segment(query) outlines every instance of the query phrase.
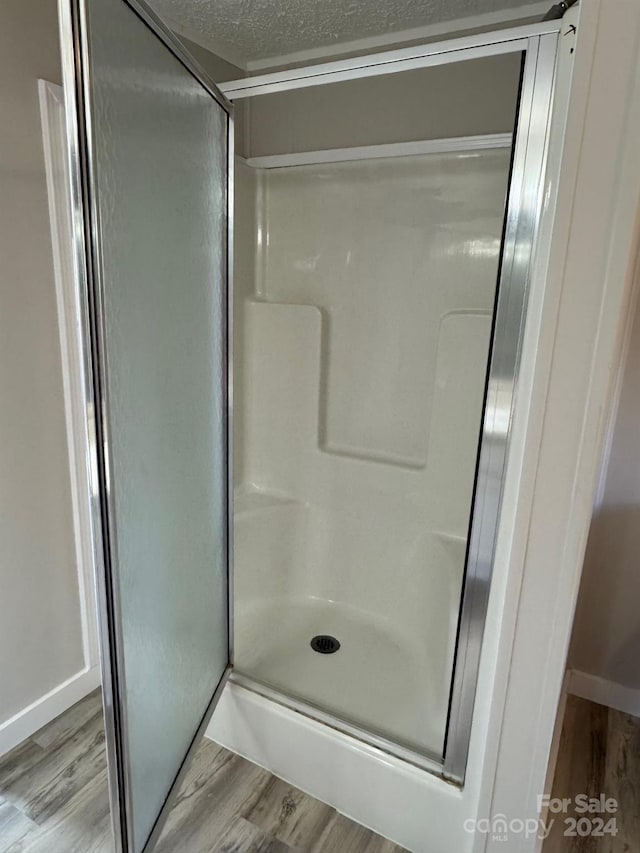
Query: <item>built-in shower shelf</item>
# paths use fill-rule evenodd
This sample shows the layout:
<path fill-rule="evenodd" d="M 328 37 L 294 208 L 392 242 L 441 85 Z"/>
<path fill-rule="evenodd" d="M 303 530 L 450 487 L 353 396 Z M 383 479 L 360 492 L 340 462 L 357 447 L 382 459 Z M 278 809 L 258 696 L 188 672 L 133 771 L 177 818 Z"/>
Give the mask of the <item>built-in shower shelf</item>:
<path fill-rule="evenodd" d="M 259 512 L 300 504 L 300 502 L 292 498 L 279 494 L 261 490 L 253 489 L 243 489 L 234 491 L 234 517 L 238 518 Z"/>

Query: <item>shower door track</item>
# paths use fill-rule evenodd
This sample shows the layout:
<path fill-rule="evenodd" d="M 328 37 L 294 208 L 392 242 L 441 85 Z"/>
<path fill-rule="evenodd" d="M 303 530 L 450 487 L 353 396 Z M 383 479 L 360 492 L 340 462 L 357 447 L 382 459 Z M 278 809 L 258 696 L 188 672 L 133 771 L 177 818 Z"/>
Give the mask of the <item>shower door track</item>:
<path fill-rule="evenodd" d="M 333 713 L 329 712 L 310 702 L 297 698 L 233 669 L 229 677 L 229 682 L 257 694 L 262 697 L 352 738 L 368 746 L 444 778 L 445 774 L 442 759 L 435 754 L 423 753 L 411 747 L 403 745 L 355 723 L 347 721 Z"/>
<path fill-rule="evenodd" d="M 233 672 L 231 680 L 263 696 L 332 727 L 460 785 L 464 783 L 485 624 L 511 434 L 530 281 L 539 222 L 546 190 L 545 174 L 561 20 L 556 20 L 292 69 L 226 82 L 219 87 L 230 101 L 263 95 L 511 53 L 523 53 L 521 84 L 498 281 L 498 298 L 495 314 L 468 542 L 443 757 L 433 760 L 351 724 L 338 721 L 334 716 Z M 229 618 L 230 646 L 233 650 L 233 618 Z M 229 399 L 233 399 L 233 382 L 230 376 Z M 233 570 L 231 549 L 230 575 Z"/>

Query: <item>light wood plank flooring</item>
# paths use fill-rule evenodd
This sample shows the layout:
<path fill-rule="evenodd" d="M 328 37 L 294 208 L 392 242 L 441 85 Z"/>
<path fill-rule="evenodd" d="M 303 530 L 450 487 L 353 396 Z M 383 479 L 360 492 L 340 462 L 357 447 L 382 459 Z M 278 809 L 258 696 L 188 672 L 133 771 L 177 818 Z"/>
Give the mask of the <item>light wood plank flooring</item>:
<path fill-rule="evenodd" d="M 565 819 L 586 817 L 572 808 L 565 814 L 549 815 L 554 821 L 550 834 L 543 847 L 543 853 L 640 853 L 640 719 L 574 696 L 568 696 L 567 701 L 552 792 L 552 796 L 560 799 L 569 798 L 573 801 L 577 794 L 585 794 L 589 797 L 599 797 L 602 793 L 618 801 L 619 806 L 616 814 L 617 834 L 598 837 L 565 836 Z M 592 819 L 598 815 L 586 815 Z M 604 814 L 605 820 L 612 815 Z"/>
<path fill-rule="evenodd" d="M 401 848 L 338 814 L 334 809 L 314 799 L 262 769 L 205 739 L 199 747 L 157 847 L 158 853 L 295 853 L 403 853 Z M 99 693 L 94 693 L 0 760 L 0 853 L 111 853 L 111 842 L 101 701 Z"/>

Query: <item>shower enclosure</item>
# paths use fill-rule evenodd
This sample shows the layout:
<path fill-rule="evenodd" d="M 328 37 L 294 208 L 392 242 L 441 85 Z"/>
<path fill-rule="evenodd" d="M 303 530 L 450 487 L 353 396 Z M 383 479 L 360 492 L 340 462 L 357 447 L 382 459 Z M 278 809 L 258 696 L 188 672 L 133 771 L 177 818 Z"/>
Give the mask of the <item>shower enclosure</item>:
<path fill-rule="evenodd" d="M 543 195 L 558 29 L 556 22 L 299 68 L 214 86 L 146 6 L 133 0 L 60 0 L 68 130 L 71 146 L 78 281 L 84 296 L 94 503 L 110 777 L 117 844 L 126 851 L 151 850 L 190 755 L 221 698 L 220 738 L 250 757 L 261 730 L 247 740 L 231 734 L 229 681 L 272 706 L 292 709 L 331 738 L 344 735 L 390 766 L 410 766 L 463 784 L 516 390 L 532 260 Z"/>
<path fill-rule="evenodd" d="M 234 413 L 235 481 L 234 522 L 234 664 L 239 676 L 251 677 L 255 689 L 271 688 L 309 714 L 332 714 L 334 724 L 422 765 L 442 760 L 490 351 L 521 70 L 521 54 L 467 60 L 451 67 L 425 68 L 250 98 L 245 144 L 249 157 L 236 156 Z M 456 113 L 432 102 L 443 88 Z M 313 652 L 316 636 L 328 638 Z"/>

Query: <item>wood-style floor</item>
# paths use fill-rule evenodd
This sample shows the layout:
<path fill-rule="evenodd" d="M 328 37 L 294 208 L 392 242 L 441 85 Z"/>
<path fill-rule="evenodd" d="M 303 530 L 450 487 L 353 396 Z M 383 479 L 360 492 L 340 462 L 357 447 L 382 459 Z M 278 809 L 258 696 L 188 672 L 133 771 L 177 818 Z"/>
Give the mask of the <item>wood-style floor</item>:
<path fill-rule="evenodd" d="M 566 813 L 548 814 L 548 820 L 554 819 L 550 834 L 544 844 L 543 853 L 640 853 L 640 719 L 574 696 L 568 695 L 552 791 L 553 798 L 571 799 L 572 804 Z M 619 807 L 615 813 L 593 814 L 576 811 L 572 805 L 577 794 L 584 794 L 591 798 L 598 798 L 602 794 L 617 801 Z M 591 828 L 585 823 L 577 828 L 573 821 L 586 817 L 598 831 L 601 825 L 594 820 L 601 816 L 605 822 L 611 817 L 615 817 L 617 834 L 587 835 L 582 837 L 577 833 Z M 566 830 L 577 831 L 575 835 L 565 835 Z"/>
<path fill-rule="evenodd" d="M 298 851 L 318 853 L 402 853 L 402 849 L 361 826 L 253 764 L 205 739 L 199 747 L 157 847 L 158 853 L 287 853 Z M 101 701 L 99 692 L 86 698 L 0 760 L 0 853 L 108 853 L 112 851 Z"/>

